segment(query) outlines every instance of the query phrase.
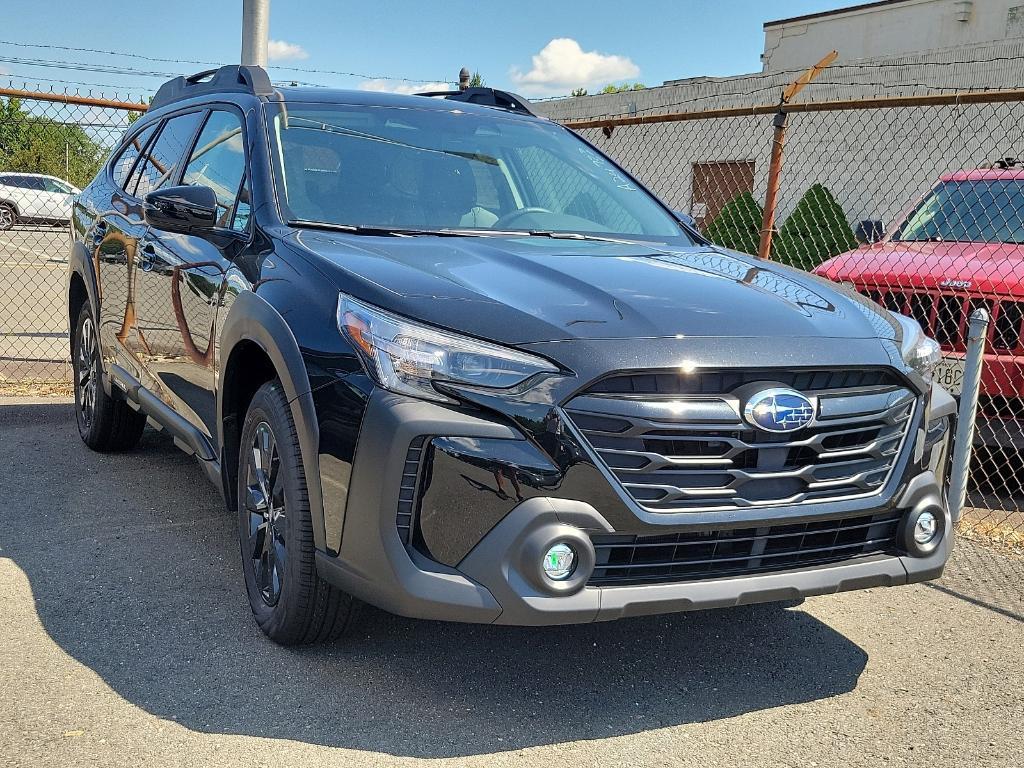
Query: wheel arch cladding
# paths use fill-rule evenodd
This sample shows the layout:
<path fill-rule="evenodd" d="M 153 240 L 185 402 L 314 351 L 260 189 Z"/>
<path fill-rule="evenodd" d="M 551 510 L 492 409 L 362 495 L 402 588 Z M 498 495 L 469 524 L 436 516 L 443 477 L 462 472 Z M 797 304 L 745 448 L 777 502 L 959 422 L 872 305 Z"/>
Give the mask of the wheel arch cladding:
<path fill-rule="evenodd" d="M 297 430 L 313 522 L 315 547 L 322 550 L 325 541 L 322 496 L 318 463 L 319 429 L 305 364 L 296 339 L 282 316 L 264 299 L 249 291 L 244 291 L 234 299 L 223 326 L 220 338 L 220 363 L 217 408 L 222 481 L 229 510 L 234 511 L 237 505 L 235 479 L 237 472 L 239 431 L 245 413 L 241 411 L 258 387 L 274 376 L 280 380 Z"/>
<path fill-rule="evenodd" d="M 67 289 L 67 304 L 69 323 L 69 343 L 71 353 L 73 353 L 74 337 L 74 329 L 82 306 L 88 301 L 94 318 L 99 318 L 99 312 L 97 285 L 90 255 L 84 245 L 80 242 L 74 242 L 70 248 Z"/>

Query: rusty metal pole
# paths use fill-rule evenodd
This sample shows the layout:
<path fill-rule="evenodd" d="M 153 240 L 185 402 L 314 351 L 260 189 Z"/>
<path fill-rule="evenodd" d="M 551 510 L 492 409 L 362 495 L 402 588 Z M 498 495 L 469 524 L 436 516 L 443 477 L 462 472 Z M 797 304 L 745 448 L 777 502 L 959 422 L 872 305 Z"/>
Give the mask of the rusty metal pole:
<path fill-rule="evenodd" d="M 780 106 L 773 123 L 774 128 L 772 149 L 768 174 L 767 187 L 761 227 L 758 254 L 759 258 L 770 259 L 778 194 L 780 184 L 787 116 L 784 101 Z"/>
<path fill-rule="evenodd" d="M 758 252 L 758 256 L 763 259 L 771 259 L 771 248 L 778 194 L 780 184 L 787 114 L 786 109 L 788 104 L 801 90 L 812 82 L 822 71 L 833 63 L 839 54 L 833 50 L 783 90 L 777 111 L 773 123 L 773 141 Z"/>

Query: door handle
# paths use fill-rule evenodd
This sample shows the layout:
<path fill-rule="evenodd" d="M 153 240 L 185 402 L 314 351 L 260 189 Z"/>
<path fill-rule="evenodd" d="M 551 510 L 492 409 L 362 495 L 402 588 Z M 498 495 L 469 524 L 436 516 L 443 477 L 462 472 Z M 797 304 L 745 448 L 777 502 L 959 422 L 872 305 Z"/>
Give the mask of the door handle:
<path fill-rule="evenodd" d="M 138 248 L 140 254 L 139 259 L 140 266 L 143 271 L 148 272 L 152 270 L 154 266 L 154 262 L 156 254 L 154 246 L 150 241 L 139 241 Z"/>

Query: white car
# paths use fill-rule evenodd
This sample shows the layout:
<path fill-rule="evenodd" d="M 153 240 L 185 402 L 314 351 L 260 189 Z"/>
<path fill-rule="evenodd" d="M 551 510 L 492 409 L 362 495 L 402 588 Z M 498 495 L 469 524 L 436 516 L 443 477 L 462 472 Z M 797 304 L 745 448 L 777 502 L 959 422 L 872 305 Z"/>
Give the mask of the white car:
<path fill-rule="evenodd" d="M 0 231 L 9 230 L 17 223 L 64 223 L 69 222 L 73 198 L 81 191 L 68 182 L 52 176 L 28 173 L 0 172 Z"/>

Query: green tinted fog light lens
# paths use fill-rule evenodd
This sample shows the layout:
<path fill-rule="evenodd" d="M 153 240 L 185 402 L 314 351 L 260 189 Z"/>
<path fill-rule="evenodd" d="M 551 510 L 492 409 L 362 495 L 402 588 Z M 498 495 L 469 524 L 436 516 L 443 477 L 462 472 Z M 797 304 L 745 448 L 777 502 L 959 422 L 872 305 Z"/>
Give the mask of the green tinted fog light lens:
<path fill-rule="evenodd" d="M 927 545 L 936 537 L 938 530 L 938 521 L 935 515 L 930 512 L 923 512 L 916 520 L 914 527 L 913 535 L 915 542 L 921 545 Z"/>
<path fill-rule="evenodd" d="M 548 549 L 543 558 L 543 569 L 546 575 L 553 580 L 559 581 L 567 579 L 574 571 L 576 560 L 575 551 L 568 545 L 564 543 L 559 543 Z"/>

